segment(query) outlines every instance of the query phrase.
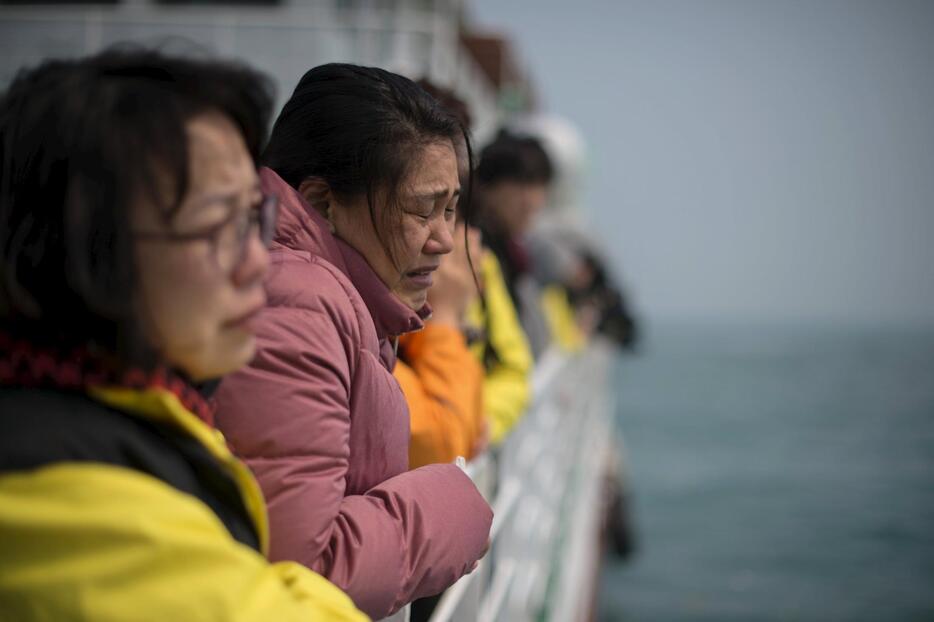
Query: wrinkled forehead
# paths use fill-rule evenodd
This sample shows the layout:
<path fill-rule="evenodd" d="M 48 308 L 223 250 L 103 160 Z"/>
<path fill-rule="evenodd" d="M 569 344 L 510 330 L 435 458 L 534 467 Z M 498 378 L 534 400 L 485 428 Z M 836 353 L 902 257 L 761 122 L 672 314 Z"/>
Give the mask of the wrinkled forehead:
<path fill-rule="evenodd" d="M 409 168 L 407 177 L 403 186 L 407 194 L 417 196 L 439 195 L 444 194 L 452 196 L 458 192 L 460 188 L 458 165 L 458 157 L 451 141 L 442 141 L 438 140 L 425 145 L 418 151 Z"/>
<path fill-rule="evenodd" d="M 137 226 L 144 229 L 181 228 L 206 220 L 219 218 L 250 192 L 258 192 L 259 179 L 254 165 L 241 134 L 233 123 L 220 113 L 198 115 L 186 123 L 187 182 L 184 196 L 179 197 L 175 194 L 182 179 L 175 179 L 176 172 L 165 166 L 156 166 L 154 172 L 157 179 L 156 194 L 144 193 L 132 213 Z"/>
<path fill-rule="evenodd" d="M 209 113 L 193 118 L 187 125 L 189 164 L 189 191 L 194 194 L 222 192 L 248 188 L 255 186 L 258 180 L 255 164 L 248 151 L 242 134 L 228 118 L 218 113 Z"/>

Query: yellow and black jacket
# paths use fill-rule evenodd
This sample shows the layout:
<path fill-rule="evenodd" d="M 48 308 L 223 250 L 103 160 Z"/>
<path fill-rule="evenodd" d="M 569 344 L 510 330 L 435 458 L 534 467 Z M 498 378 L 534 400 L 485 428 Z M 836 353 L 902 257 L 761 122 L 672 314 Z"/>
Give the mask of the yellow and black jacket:
<path fill-rule="evenodd" d="M 485 369 L 482 398 L 489 425 L 491 444 L 498 445 L 505 439 L 524 414 L 531 396 L 530 376 L 533 364 L 532 352 L 510 295 L 497 258 L 493 253 L 486 252 L 481 261 L 481 269 L 484 288 L 484 305 L 478 302 L 471 305 L 466 314 L 467 324 L 476 332 L 482 332 L 484 339 L 475 343 L 470 347 Z"/>
<path fill-rule="evenodd" d="M 0 620 L 189 621 L 366 620 L 346 595 L 322 577 L 295 563 L 270 564 L 263 556 L 268 540 L 265 507 L 258 487 L 248 469 L 232 456 L 221 436 L 187 409 L 175 393 L 159 386 L 144 389 L 92 388 L 83 392 L 0 386 Z"/>

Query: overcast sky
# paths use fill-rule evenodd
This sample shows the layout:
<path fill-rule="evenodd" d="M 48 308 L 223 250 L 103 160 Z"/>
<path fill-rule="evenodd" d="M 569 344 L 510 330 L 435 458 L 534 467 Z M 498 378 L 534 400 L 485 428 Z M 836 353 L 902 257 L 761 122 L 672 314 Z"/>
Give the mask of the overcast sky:
<path fill-rule="evenodd" d="M 539 89 L 545 108 L 574 120 L 588 141 L 589 169 L 587 207 L 633 291 L 638 307 L 649 316 L 883 320 L 934 320 L 934 1 L 720 1 L 472 0 L 473 21 L 511 34 Z"/>

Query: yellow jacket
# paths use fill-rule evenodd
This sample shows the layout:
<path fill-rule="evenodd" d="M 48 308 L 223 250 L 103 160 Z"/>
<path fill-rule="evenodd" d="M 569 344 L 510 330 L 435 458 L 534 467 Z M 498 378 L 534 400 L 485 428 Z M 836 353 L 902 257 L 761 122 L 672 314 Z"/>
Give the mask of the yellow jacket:
<path fill-rule="evenodd" d="M 552 342 L 556 344 L 565 352 L 573 353 L 582 351 L 586 345 L 586 336 L 578 325 L 574 310 L 569 301 L 566 290 L 556 285 L 550 285 L 542 289 L 541 300 L 542 310 L 547 322 Z"/>
<path fill-rule="evenodd" d="M 472 350 L 486 368 L 483 392 L 484 405 L 489 423 L 490 441 L 495 444 L 500 443 L 517 423 L 527 408 L 530 397 L 530 375 L 533 363 L 531 350 L 505 283 L 499 263 L 492 252 L 486 252 L 481 262 L 482 279 L 484 284 L 485 311 L 479 303 L 472 305 L 467 314 L 468 323 L 485 331 L 485 340 L 472 346 Z"/>
<path fill-rule="evenodd" d="M 152 621 L 361 621 L 367 619 L 339 589 L 318 575 L 295 563 L 269 564 L 261 553 L 235 540 L 218 515 L 206 503 L 141 470 L 95 460 L 53 461 L 33 469 L 2 471 L 0 481 L 0 619 L 21 622 L 35 620 Z M 159 424 L 201 444 L 232 478 L 264 552 L 268 539 L 265 508 L 259 488 L 247 468 L 232 456 L 221 436 L 184 408 L 174 394 L 166 390 L 92 389 L 94 399 L 123 413 Z M 6 412 L 0 416 L 25 418 L 29 413 Z"/>

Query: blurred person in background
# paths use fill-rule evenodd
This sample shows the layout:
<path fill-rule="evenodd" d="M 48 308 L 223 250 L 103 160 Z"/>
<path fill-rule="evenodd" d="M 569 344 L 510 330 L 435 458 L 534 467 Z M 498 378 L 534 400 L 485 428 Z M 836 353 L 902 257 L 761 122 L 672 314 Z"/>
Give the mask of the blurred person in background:
<path fill-rule="evenodd" d="M 537 228 L 527 239 L 535 278 L 542 288 L 542 304 L 554 341 L 565 351 L 576 351 L 585 345 L 589 337 L 600 334 L 624 350 L 635 350 L 637 338 L 637 325 L 622 289 L 611 277 L 604 261 L 596 252 L 592 241 L 572 230 L 550 226 Z"/>
<path fill-rule="evenodd" d="M 585 141 L 575 125 L 566 118 L 547 114 L 532 114 L 512 121 L 512 131 L 536 138 L 547 154 L 553 169 L 546 206 L 525 235 L 524 241 L 531 258 L 532 274 L 543 290 L 544 309 L 553 335 L 565 349 L 579 348 L 584 338 L 594 333 L 602 334 L 624 349 L 633 349 L 637 338 L 636 321 L 630 309 L 622 285 L 611 274 L 590 228 L 586 224 L 581 203 L 587 162 Z"/>
<path fill-rule="evenodd" d="M 267 282 L 268 306 L 255 320 L 258 350 L 250 366 L 226 379 L 219 388 L 217 423 L 257 475 L 269 503 L 272 560 L 294 559 L 325 575 L 350 595 L 358 607 L 376 619 L 388 616 L 413 599 L 438 593 L 473 569 L 487 548 L 492 512 L 468 476 L 454 464 L 436 464 L 408 471 L 409 415 L 404 396 L 392 374 L 399 336 L 423 328 L 428 290 L 442 257 L 453 249 L 452 230 L 459 187 L 455 141 L 468 140 L 458 122 L 412 81 L 384 70 L 332 63 L 307 71 L 276 121 L 263 159 L 270 168 L 261 170 L 264 190 L 281 197 L 280 216 L 271 252 L 273 265 Z"/>
<path fill-rule="evenodd" d="M 467 328 L 473 354 L 483 365 L 485 372 L 483 392 L 484 405 L 489 431 L 489 442 L 494 445 L 499 445 L 518 423 L 528 407 L 531 397 L 531 374 L 533 366 L 532 351 L 507 287 L 495 255 L 486 249 L 481 249 L 479 266 L 480 278 L 482 285 L 482 297 L 468 308 L 466 316 Z"/>
<path fill-rule="evenodd" d="M 264 557 L 268 539 L 265 509 L 259 486 L 210 425 L 210 408 L 195 386 L 242 367 L 255 352 L 250 319 L 265 302 L 262 281 L 270 263 L 266 247 L 275 223 L 275 198 L 261 192 L 254 162 L 264 139 L 272 98 L 265 78 L 245 68 L 216 62 L 185 60 L 127 47 L 80 60 L 50 61 L 18 75 L 0 101 L 0 540 L 0 613 L 9 620 L 365 620 L 349 599 L 326 580 L 295 563 L 269 564 Z"/>
<path fill-rule="evenodd" d="M 553 166 L 539 141 L 532 137 L 514 134 L 502 129 L 492 142 L 482 150 L 477 169 L 477 197 L 484 243 L 496 257 L 509 295 L 518 313 L 534 355 L 539 357 L 551 342 L 551 330 L 541 308 L 541 292 L 533 277 L 531 257 L 523 239 L 546 203 L 548 188 L 553 176 Z"/>
<path fill-rule="evenodd" d="M 611 276 L 604 260 L 587 246 L 575 247 L 580 263 L 574 277 L 566 283 L 568 300 L 580 316 L 586 313 L 587 319 L 583 321 L 588 331 L 602 335 L 624 350 L 635 351 L 638 341 L 638 325 L 623 289 Z"/>
<path fill-rule="evenodd" d="M 403 335 L 399 341 L 398 359 L 393 374 L 399 382 L 408 404 L 411 424 L 409 454 L 410 469 L 428 464 L 451 462 L 458 457 L 472 458 L 486 448 L 487 428 L 483 407 L 484 370 L 469 348 L 464 328 L 466 310 L 479 298 L 478 284 L 472 265 L 480 256 L 479 231 L 469 225 L 469 191 L 472 157 L 464 140 L 457 140 L 458 174 L 461 191 L 453 240 L 453 251 L 441 259 L 428 294 L 432 314 L 421 331 Z M 450 92 L 423 80 L 417 83 L 432 96 L 467 129 L 471 126 L 466 106 Z"/>

